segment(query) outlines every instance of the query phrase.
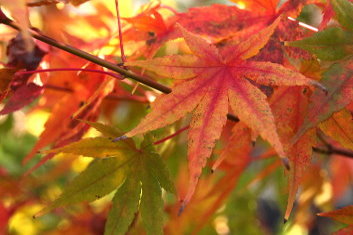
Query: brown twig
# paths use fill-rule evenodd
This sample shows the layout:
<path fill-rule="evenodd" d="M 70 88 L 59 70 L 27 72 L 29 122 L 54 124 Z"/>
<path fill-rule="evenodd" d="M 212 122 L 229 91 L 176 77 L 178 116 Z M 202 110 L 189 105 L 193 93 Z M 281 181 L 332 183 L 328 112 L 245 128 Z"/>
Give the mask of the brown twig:
<path fill-rule="evenodd" d="M 170 88 L 142 76 L 133 73 L 110 62 L 71 46 L 59 42 L 51 38 L 41 34 L 31 29 L 31 33 L 33 37 L 52 46 L 63 50 L 71 54 L 75 55 L 79 57 L 106 68 L 118 73 L 128 78 L 132 79 L 157 90 L 167 94 L 172 92 Z M 335 148 L 330 145 L 327 149 L 323 149 L 315 147 L 312 149 L 316 152 L 326 154 L 336 154 L 348 157 L 353 159 L 353 152 L 347 150 Z M 20 28 L 13 22 L 0 10 L 0 22 L 16 30 L 20 30 Z M 227 114 L 227 118 L 232 121 L 238 122 L 239 121 L 238 117 L 237 117 L 232 114 Z M 118 99 L 115 97 L 111 97 L 108 99 Z"/>
<path fill-rule="evenodd" d="M 132 79 L 141 83 L 145 85 L 167 94 L 172 92 L 171 88 L 170 88 L 145 77 L 138 75 L 127 70 L 117 65 L 81 50 L 72 46 L 61 43 L 57 41 L 34 30 L 30 30 L 32 37 L 38 40 L 77 56 L 98 65 L 118 73 L 128 78 Z M 16 30 L 20 30 L 19 26 L 4 15 L 0 9 L 0 22 Z M 228 113 L 227 118 L 232 121 L 237 122 L 239 121 L 238 117 Z"/>
<path fill-rule="evenodd" d="M 38 40 L 60 49 L 69 53 L 77 56 L 93 63 L 101 66 L 118 73 L 124 76 L 135 80 L 143 84 L 160 91 L 164 93 L 170 93 L 171 89 L 165 86 L 145 77 L 135 74 L 111 62 L 102 59 L 98 57 L 76 48 L 59 42 L 34 30 L 30 30 L 32 37 Z M 21 30 L 15 23 L 8 19 L 4 19 L 0 16 L 0 22 L 16 30 Z"/>
<path fill-rule="evenodd" d="M 334 147 L 335 146 L 329 145 L 328 145 L 326 149 L 319 148 L 317 147 L 313 147 L 313 149 L 315 152 L 324 154 L 329 155 L 335 154 L 350 158 L 353 158 L 353 151 L 348 150 Z"/>
<path fill-rule="evenodd" d="M 350 158 L 353 158 L 353 151 L 352 151 L 345 149 L 335 147 L 327 141 L 322 131 L 321 130 L 317 130 L 317 136 L 320 141 L 324 146 L 323 148 L 316 147 L 312 147 L 315 152 L 324 154 L 328 155 L 335 154 L 343 156 Z"/>

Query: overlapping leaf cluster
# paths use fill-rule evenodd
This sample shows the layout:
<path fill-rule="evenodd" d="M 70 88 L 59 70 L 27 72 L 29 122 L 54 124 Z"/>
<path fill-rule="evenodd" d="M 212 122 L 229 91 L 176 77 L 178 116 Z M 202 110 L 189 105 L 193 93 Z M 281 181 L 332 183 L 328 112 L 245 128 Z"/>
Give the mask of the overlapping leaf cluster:
<path fill-rule="evenodd" d="M 32 41 L 27 19 L 16 19 L 22 32 L 8 42 L 6 62 L 0 72 L 0 99 L 6 101 L 0 114 L 5 115 L 21 109 L 39 98 L 31 110 L 50 110 L 50 116 L 36 144 L 24 159 L 27 163 L 40 151 L 50 146 L 51 150 L 42 151 L 43 157 L 27 174 L 41 166 L 57 154 L 67 158 L 75 158 L 79 155 L 95 159 L 63 189 L 61 196 L 40 212 L 38 216 L 59 207 L 72 205 L 79 202 L 91 202 L 115 191 L 105 226 L 105 234 L 124 234 L 128 231 L 140 232 L 136 221 L 141 221 L 148 234 L 181 234 L 190 230 L 198 232 L 236 189 L 240 175 L 251 167 L 256 154 L 260 160 L 274 155 L 279 156 L 268 166 L 255 175 L 253 181 L 264 179 L 278 168 L 285 172 L 288 181 L 286 190 L 288 197 L 284 218 L 289 219 L 300 186 L 304 192 L 311 189 L 319 194 L 326 180 L 316 165 L 326 166 L 325 161 L 316 157 L 318 152 L 331 155 L 332 182 L 344 175 L 348 178 L 353 175 L 353 166 L 335 170 L 348 159 L 336 158 L 335 153 L 352 157 L 353 145 L 353 48 L 353 3 L 347 0 L 316 1 L 294 0 L 279 4 L 278 0 L 231 1 L 238 5 L 214 5 L 191 8 L 182 13 L 155 1 L 143 6 L 137 15 L 123 19 L 122 37 L 128 60 L 120 68 L 131 74 L 171 86 L 171 92 L 163 94 L 127 80 L 121 75 L 111 74 L 75 52 L 71 55 L 38 41 Z M 105 17 L 77 16 L 76 25 L 93 31 L 97 34 L 86 40 L 79 32 L 66 29 L 60 34 L 51 27 L 55 21 L 51 15 L 57 15 L 64 26 L 73 20 L 68 11 L 51 8 L 57 1 L 41 1 L 35 4 L 18 1 L 18 8 L 11 6 L 5 0 L 2 4 L 12 15 L 18 10 L 24 12 L 27 6 L 45 8 L 42 33 L 67 42 L 74 47 L 91 51 L 110 61 L 121 58 L 113 32 L 115 25 L 114 13 L 103 2 L 91 3 Z M 100 117 L 114 123 L 114 111 L 125 106 L 123 100 L 150 104 L 150 111 L 135 127 L 130 123 L 126 133 L 96 122 Z M 181 123 L 186 123 L 187 137 L 183 144 L 187 146 L 187 167 L 178 162 L 175 190 L 166 167 L 158 153 L 176 152 L 178 145 L 176 134 L 168 137 L 169 129 L 180 129 Z M 311 2 L 316 4 L 324 14 L 318 31 L 296 20 Z M 341 184 L 332 184 L 333 198 L 339 198 L 350 183 L 348 179 Z M 314 196 L 299 202 L 297 222 L 302 223 L 299 215 L 315 200 Z M 259 154 L 252 144 L 261 139 L 269 143 L 268 152 Z M 165 208 L 161 189 L 176 194 L 180 200 L 169 201 Z M 102 136 L 81 139 L 90 127 L 97 129 Z M 222 172 L 219 176 L 202 175 L 203 169 L 211 165 L 215 173 Z M 158 135 L 166 138 L 153 143 L 149 131 L 157 131 Z M 77 6 L 87 1 L 69 1 L 72 5 Z M 315 184 L 309 182 L 314 177 L 323 177 Z M 237 123 L 226 118 L 236 115 Z M 138 137 L 145 135 L 139 148 Z M 8 21 L 5 15 L 0 15 L 2 22 Z M 195 216 L 202 218 L 199 222 L 192 221 Z M 140 105 L 134 110 L 142 115 Z M 156 151 L 153 145 L 163 144 Z M 345 215 L 338 210 L 338 218 Z M 165 213 L 170 216 L 165 224 Z M 75 68 L 77 72 L 62 68 Z"/>

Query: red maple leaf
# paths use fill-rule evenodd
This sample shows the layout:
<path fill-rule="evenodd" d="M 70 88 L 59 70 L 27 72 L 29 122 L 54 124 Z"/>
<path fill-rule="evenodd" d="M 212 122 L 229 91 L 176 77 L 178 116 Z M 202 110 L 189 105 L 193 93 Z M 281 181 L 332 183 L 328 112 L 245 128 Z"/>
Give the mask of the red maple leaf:
<path fill-rule="evenodd" d="M 182 29 L 186 41 L 190 48 L 198 56 L 173 56 L 146 62 L 133 62 L 129 65 L 136 65 L 147 68 L 164 75 L 170 75 L 175 78 L 187 78 L 197 74 L 196 78 L 178 85 L 171 95 L 163 97 L 163 101 L 169 100 L 167 107 L 172 104 L 174 116 L 179 117 L 179 111 L 187 112 L 197 106 L 191 126 L 189 137 L 191 141 L 189 157 L 191 161 L 192 172 L 195 166 L 203 166 L 206 158 L 210 155 L 214 142 L 218 138 L 225 119 L 225 114 L 228 109 L 227 100 L 241 119 L 273 144 L 280 156 L 284 156 L 283 150 L 274 127 L 272 114 L 267 105 L 265 96 L 247 81 L 241 78 L 245 76 L 265 85 L 292 85 L 315 84 L 315 82 L 308 80 L 304 76 L 276 64 L 260 62 L 247 62 L 240 59 L 245 59 L 255 55 L 258 51 L 267 41 L 254 36 L 245 42 L 238 45 L 228 47 L 220 53 L 211 45 Z M 160 117 L 167 117 L 171 115 L 162 111 L 171 111 L 162 105 L 157 112 L 152 113 L 135 129 L 126 135 L 130 136 L 156 128 L 151 126 L 157 118 L 162 122 L 170 122 L 167 120 L 161 121 Z M 275 27 L 276 23 L 259 33 L 268 39 Z M 186 90 L 193 91 L 182 103 L 178 100 L 182 97 L 176 97 L 180 91 L 187 94 Z M 191 105 L 181 110 L 176 110 L 180 104 L 189 101 Z M 280 77 L 278 70 L 286 74 L 286 77 Z M 154 109 L 155 108 L 162 102 L 156 102 Z M 190 68 L 180 72 L 180 68 Z M 267 124 L 261 127 L 258 123 Z M 157 124 L 160 127 L 167 124 Z M 249 45 L 256 46 L 250 49 Z M 195 159 L 198 154 L 202 156 Z M 172 98 L 175 102 L 165 97 Z M 211 133 L 206 133 L 207 128 Z M 230 55 L 229 51 L 235 52 Z M 198 174 L 192 176 L 197 178 Z M 202 117 L 202 113 L 207 114 Z M 191 85 L 196 87 L 192 89 Z M 298 79 L 294 79 L 296 75 Z"/>
<path fill-rule="evenodd" d="M 223 127 L 225 123 L 229 104 L 240 120 L 245 123 L 273 145 L 281 158 L 285 160 L 285 154 L 277 133 L 274 118 L 266 99 L 266 95 L 250 82 L 249 79 L 264 85 L 283 85 L 287 86 L 300 85 L 312 85 L 321 86 L 316 82 L 311 80 L 297 72 L 286 68 L 281 65 L 268 62 L 247 61 L 246 59 L 255 56 L 266 43 L 279 22 L 279 17 L 274 23 L 257 34 L 238 44 L 225 46 L 220 50 L 200 37 L 189 32 L 180 26 L 178 26 L 185 40 L 193 55 L 175 55 L 143 61 L 128 62 L 127 66 L 138 66 L 155 72 L 161 75 L 178 79 L 179 83 L 174 87 L 172 93 L 158 97 L 152 105 L 153 111 L 134 129 L 125 135 L 129 137 L 165 126 L 174 122 L 182 117 L 187 113 L 193 111 L 193 115 L 190 126 L 189 135 L 189 153 L 190 187 L 185 199 L 185 203 L 189 201 L 193 194 L 203 167 L 211 153 L 216 141 L 220 136 Z"/>

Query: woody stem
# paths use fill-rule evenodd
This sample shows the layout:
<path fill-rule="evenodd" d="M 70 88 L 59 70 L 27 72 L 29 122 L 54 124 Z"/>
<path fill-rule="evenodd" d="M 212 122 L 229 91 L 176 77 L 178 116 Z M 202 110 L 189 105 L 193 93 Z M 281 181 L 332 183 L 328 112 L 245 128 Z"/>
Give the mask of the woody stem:
<path fill-rule="evenodd" d="M 32 37 L 38 40 L 77 56 L 81 58 L 85 59 L 93 63 L 118 73 L 128 78 L 132 79 L 157 90 L 167 94 L 172 92 L 171 88 L 168 87 L 142 76 L 136 74 L 108 61 L 102 59 L 79 49 L 62 43 L 57 41 L 34 30 L 30 30 Z M 0 9 L 0 22 L 10 27 L 19 31 L 21 29 L 14 22 L 9 19 L 3 14 Z M 236 122 L 240 120 L 232 114 L 227 113 L 227 117 L 228 119 Z"/>

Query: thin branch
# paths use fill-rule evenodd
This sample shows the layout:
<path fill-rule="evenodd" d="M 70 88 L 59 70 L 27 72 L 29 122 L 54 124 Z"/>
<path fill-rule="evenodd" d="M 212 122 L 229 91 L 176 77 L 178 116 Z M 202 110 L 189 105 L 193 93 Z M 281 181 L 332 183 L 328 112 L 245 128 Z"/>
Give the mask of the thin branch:
<path fill-rule="evenodd" d="M 325 138 L 325 137 L 321 130 L 320 132 L 318 129 L 317 134 L 317 136 L 320 141 L 322 142 L 325 147 L 323 148 L 313 147 L 313 150 L 316 152 L 328 155 L 335 154 L 350 158 L 353 158 L 353 151 L 345 149 L 335 147 L 328 142 Z"/>
<path fill-rule="evenodd" d="M 81 50 L 71 46 L 59 42 L 34 30 L 31 30 L 31 35 L 36 39 L 43 42 L 77 56 L 91 62 L 118 73 L 128 78 L 132 79 L 141 83 L 145 85 L 167 94 L 172 92 L 171 88 L 168 87 L 149 79 L 131 72 L 117 65 Z M 4 14 L 0 9 L 0 22 L 16 30 L 20 31 L 20 28 L 12 21 L 4 15 Z M 227 118 L 232 121 L 238 122 L 239 121 L 238 117 L 228 113 Z"/>
<path fill-rule="evenodd" d="M 345 157 L 349 158 L 353 158 L 353 151 L 348 150 L 344 149 L 337 148 L 331 145 L 328 145 L 330 146 L 326 149 L 319 148 L 317 147 L 313 147 L 313 149 L 315 152 L 324 154 L 329 155 L 336 154 Z"/>
<path fill-rule="evenodd" d="M 126 59 L 124 51 L 123 40 L 121 26 L 120 16 L 119 9 L 119 5 L 118 0 L 115 0 L 115 2 L 117 17 L 118 28 L 119 36 L 119 40 L 121 55 L 122 62 L 125 63 L 126 61 Z"/>
<path fill-rule="evenodd" d="M 101 66 L 123 75 L 125 77 L 133 79 L 145 85 L 160 91 L 164 93 L 169 93 L 172 91 L 170 88 L 156 82 L 150 79 L 140 76 L 125 69 L 111 62 L 102 59 L 98 57 L 76 48 L 59 42 L 36 31 L 32 30 L 30 32 L 32 36 L 36 39 L 74 55 Z M 10 27 L 19 31 L 20 29 L 15 23 L 8 19 L 4 19 L 0 15 L 0 22 Z"/>

